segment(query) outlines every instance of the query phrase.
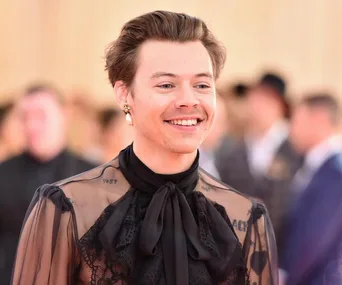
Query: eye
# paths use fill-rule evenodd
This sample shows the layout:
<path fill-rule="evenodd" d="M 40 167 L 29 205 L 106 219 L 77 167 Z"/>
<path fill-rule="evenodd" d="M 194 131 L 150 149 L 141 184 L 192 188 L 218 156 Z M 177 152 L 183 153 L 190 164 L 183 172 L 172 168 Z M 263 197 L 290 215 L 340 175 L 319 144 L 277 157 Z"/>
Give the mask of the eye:
<path fill-rule="evenodd" d="M 194 88 L 201 89 L 206 89 L 211 87 L 207 84 L 199 84 L 194 86 L 196 87 Z"/>
<path fill-rule="evenodd" d="M 157 87 L 164 89 L 170 89 L 174 87 L 174 85 L 169 83 L 164 83 L 166 84 L 157 85 Z"/>

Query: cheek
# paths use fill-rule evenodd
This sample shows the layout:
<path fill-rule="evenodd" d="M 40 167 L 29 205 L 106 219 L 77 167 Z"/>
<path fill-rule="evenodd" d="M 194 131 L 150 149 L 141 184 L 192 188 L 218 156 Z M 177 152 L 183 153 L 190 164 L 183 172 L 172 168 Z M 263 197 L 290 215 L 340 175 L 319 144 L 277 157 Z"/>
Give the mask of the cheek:
<path fill-rule="evenodd" d="M 213 122 L 214 118 L 216 117 L 217 107 L 215 103 L 215 99 L 212 97 L 213 98 L 208 98 L 205 100 L 201 100 L 201 106 L 206 114 L 208 118 L 208 121 Z"/>
<path fill-rule="evenodd" d="M 154 133 L 155 134 L 159 132 L 158 131 L 160 128 L 160 113 L 159 109 L 151 104 L 149 104 L 138 102 L 140 103 L 136 103 L 131 113 L 132 115 L 133 123 L 135 131 L 149 137 L 151 136 L 155 137 Z"/>
<path fill-rule="evenodd" d="M 293 135 L 295 136 L 298 141 L 302 142 L 306 141 L 306 137 L 307 138 L 309 134 L 309 130 L 305 124 L 301 121 L 299 119 L 294 125 L 294 131 Z"/>
<path fill-rule="evenodd" d="M 247 111 L 252 114 L 258 114 L 261 107 L 261 105 L 260 101 L 255 99 L 256 98 L 250 98 L 247 102 L 246 107 L 247 105 L 248 110 Z"/>
<path fill-rule="evenodd" d="M 131 114 L 133 118 L 135 124 L 147 123 L 153 126 L 161 121 L 162 115 L 170 106 L 170 101 L 165 97 L 164 99 L 161 95 L 155 96 L 152 95 L 144 99 L 136 98 L 132 105 L 132 109 Z"/>

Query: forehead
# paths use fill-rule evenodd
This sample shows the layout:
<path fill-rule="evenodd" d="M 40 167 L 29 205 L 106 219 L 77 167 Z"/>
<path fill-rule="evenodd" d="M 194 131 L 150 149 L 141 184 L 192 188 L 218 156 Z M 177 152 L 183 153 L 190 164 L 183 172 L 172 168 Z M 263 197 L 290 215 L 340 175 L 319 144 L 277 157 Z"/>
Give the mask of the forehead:
<path fill-rule="evenodd" d="M 270 88 L 263 86 L 256 86 L 256 87 L 250 90 L 248 94 L 251 95 L 248 97 L 256 97 L 266 99 L 272 99 L 277 98 L 277 94 L 275 94 L 273 90 Z"/>
<path fill-rule="evenodd" d="M 294 115 L 297 115 L 295 116 L 303 118 L 305 117 L 309 117 L 311 114 L 311 110 L 307 106 L 303 104 L 299 104 L 295 109 Z"/>
<path fill-rule="evenodd" d="M 213 74 L 213 69 L 211 60 L 209 54 L 203 45 L 200 41 L 182 43 L 174 42 L 153 40 L 145 42 L 141 47 L 139 53 L 137 76 L 149 76 L 156 72 L 166 72 L 175 74 L 179 76 L 189 76 L 201 73 L 208 73 Z"/>
<path fill-rule="evenodd" d="M 25 96 L 21 101 L 19 105 L 21 108 L 19 109 L 26 111 L 31 110 L 35 110 L 39 109 L 42 110 L 54 108 L 58 108 L 59 107 L 59 103 L 55 97 L 55 96 L 47 92 L 37 92 L 37 93 L 30 95 Z"/>

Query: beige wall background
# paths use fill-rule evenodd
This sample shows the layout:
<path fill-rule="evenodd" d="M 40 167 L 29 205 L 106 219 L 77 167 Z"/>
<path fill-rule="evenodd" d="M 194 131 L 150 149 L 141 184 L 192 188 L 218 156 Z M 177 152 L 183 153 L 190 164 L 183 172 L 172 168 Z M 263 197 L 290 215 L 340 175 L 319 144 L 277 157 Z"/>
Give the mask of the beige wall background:
<path fill-rule="evenodd" d="M 213 0 L 209 1 L 195 0 L 146 0 L 142 1 L 132 0 L 71 0 L 1 0 L 0 5 L 0 33 L 1 37 L 0 54 L 0 94 L 2 100 L 10 96 L 32 80 L 41 79 L 51 81 L 67 92 L 74 90 L 87 90 L 97 103 L 112 102 L 113 94 L 104 71 L 104 50 L 108 43 L 116 38 L 124 22 L 142 13 L 157 9 L 162 9 L 189 13 L 204 19 L 215 34 L 227 47 L 227 62 L 219 84 L 238 79 L 252 79 L 265 68 L 277 68 L 284 73 L 289 81 L 291 94 L 297 95 L 314 88 L 329 88 L 341 97 L 342 93 L 342 0 Z"/>

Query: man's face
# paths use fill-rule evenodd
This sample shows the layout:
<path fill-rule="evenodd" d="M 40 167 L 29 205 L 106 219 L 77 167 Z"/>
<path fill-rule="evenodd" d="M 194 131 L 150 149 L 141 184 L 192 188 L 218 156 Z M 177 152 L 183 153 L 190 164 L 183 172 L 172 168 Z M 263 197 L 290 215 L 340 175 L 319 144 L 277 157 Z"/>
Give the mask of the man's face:
<path fill-rule="evenodd" d="M 148 41 L 142 45 L 139 54 L 138 66 L 133 85 L 134 94 L 128 103 L 131 107 L 131 112 L 135 129 L 135 141 L 151 149 L 160 149 L 175 153 L 191 153 L 197 149 L 206 136 L 213 122 L 216 104 L 215 81 L 213 75 L 213 69 L 210 57 L 204 46 L 199 42 L 177 43 L 162 41 Z"/>
<path fill-rule="evenodd" d="M 215 118 L 213 125 L 210 132 L 209 133 L 204 141 L 202 145 L 203 148 L 209 150 L 215 150 L 215 148 L 219 146 L 223 137 L 227 132 L 229 128 L 229 122 L 227 118 L 227 115 L 225 103 L 223 99 L 219 97 L 217 97 L 216 111 Z"/>
<path fill-rule="evenodd" d="M 305 153 L 310 147 L 311 143 L 315 130 L 314 117 L 311 111 L 308 107 L 303 105 L 299 105 L 294 111 L 291 119 L 290 130 L 290 137 L 297 151 L 301 153 Z"/>
<path fill-rule="evenodd" d="M 281 108 L 281 104 L 278 99 L 276 94 L 272 94 L 272 91 L 266 88 L 262 87 L 257 87 L 249 92 L 247 98 L 247 111 L 249 115 L 251 123 L 256 123 L 260 122 L 261 124 L 271 122 L 275 116 L 275 112 L 280 108 Z"/>
<path fill-rule="evenodd" d="M 17 106 L 14 106 L 12 110 L 10 110 L 3 122 L 1 126 L 1 137 L 3 142 L 6 146 L 9 151 L 10 156 L 11 155 L 21 153 L 25 146 L 25 141 L 23 133 L 21 121 L 19 116 L 18 115 L 18 110 Z"/>
<path fill-rule="evenodd" d="M 47 154 L 52 148 L 54 151 L 57 146 L 64 142 L 65 131 L 64 126 L 65 120 L 64 113 L 60 104 L 54 96 L 45 92 L 36 92 L 38 93 L 24 97 L 19 105 L 20 112 L 28 149 L 33 154 Z"/>

